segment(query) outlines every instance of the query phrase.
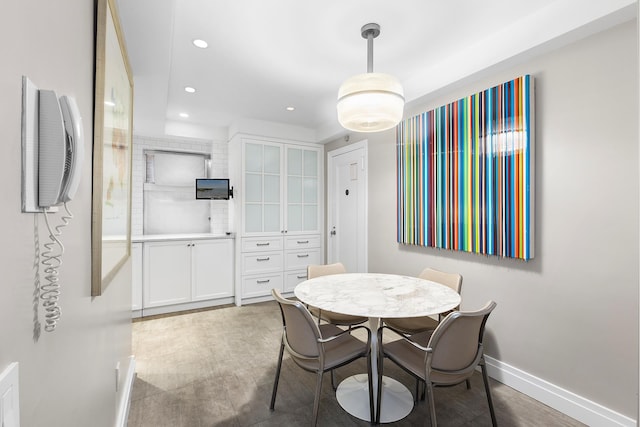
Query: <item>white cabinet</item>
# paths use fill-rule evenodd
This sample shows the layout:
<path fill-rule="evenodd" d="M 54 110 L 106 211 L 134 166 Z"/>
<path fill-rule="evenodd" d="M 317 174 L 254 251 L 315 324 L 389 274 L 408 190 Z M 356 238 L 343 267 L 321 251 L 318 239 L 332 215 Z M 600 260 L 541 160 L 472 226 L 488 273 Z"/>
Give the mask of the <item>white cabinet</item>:
<path fill-rule="evenodd" d="M 143 315 L 197 308 L 213 305 L 212 301 L 227 298 L 222 302 L 227 304 L 234 291 L 234 251 L 232 239 L 212 239 L 208 240 L 182 240 L 150 241 L 144 242 L 142 252 L 142 305 Z"/>
<path fill-rule="evenodd" d="M 132 305 L 133 317 L 139 317 L 141 314 L 143 299 L 143 274 L 142 270 L 143 247 L 143 243 L 132 243 Z"/>
<path fill-rule="evenodd" d="M 321 159 L 320 148 L 316 147 L 278 143 L 243 138 L 242 143 L 242 206 L 242 236 L 279 233 L 284 234 L 293 233 L 320 233 L 320 205 L 321 193 L 320 171 Z"/>
<path fill-rule="evenodd" d="M 235 172 L 236 191 L 234 222 L 239 229 L 237 250 L 236 293 L 236 304 L 269 299 L 272 287 L 290 293 L 299 282 L 306 279 L 306 270 L 308 264 L 319 264 L 323 262 L 322 235 L 323 220 L 322 193 L 322 148 L 315 144 L 296 143 L 238 135 L 230 143 L 230 170 Z"/>
<path fill-rule="evenodd" d="M 221 240 L 201 241 L 196 241 L 192 243 L 192 301 L 206 300 L 225 297 L 229 297 L 233 295 L 233 242 L 229 239 L 219 239 Z"/>
<path fill-rule="evenodd" d="M 307 279 L 307 266 L 311 264 L 322 264 L 321 242 L 320 235 L 302 235 L 300 236 L 287 236 L 285 239 L 285 279 L 283 291 L 287 292 L 292 292 L 297 284 Z"/>
<path fill-rule="evenodd" d="M 143 300 L 144 308 L 148 308 L 188 302 L 191 298 L 191 242 L 179 241 L 166 241 L 144 243 L 143 266 Z"/>
<path fill-rule="evenodd" d="M 252 141 L 248 141 L 243 144 L 243 151 L 244 167 L 243 182 L 245 190 L 243 194 L 243 202 L 244 234 L 271 233 L 279 233 L 283 231 L 282 200 L 282 148 L 281 144 Z"/>
<path fill-rule="evenodd" d="M 286 196 L 285 211 L 285 233 L 319 233 L 319 202 L 321 196 L 319 192 L 320 186 L 319 177 L 320 151 L 315 148 L 305 148 L 293 146 L 285 146 L 286 173 L 285 192 Z"/>

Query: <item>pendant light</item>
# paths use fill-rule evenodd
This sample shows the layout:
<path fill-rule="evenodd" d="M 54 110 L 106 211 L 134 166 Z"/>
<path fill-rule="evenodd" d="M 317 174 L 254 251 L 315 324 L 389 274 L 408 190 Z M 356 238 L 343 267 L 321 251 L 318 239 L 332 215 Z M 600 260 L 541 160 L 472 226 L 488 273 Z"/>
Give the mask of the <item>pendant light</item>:
<path fill-rule="evenodd" d="M 367 73 L 359 74 L 348 78 L 341 86 L 338 93 L 337 109 L 339 122 L 345 129 L 361 132 L 373 132 L 387 130 L 397 125 L 403 117 L 404 97 L 402 86 L 396 78 L 388 74 L 373 72 L 373 41 L 380 33 L 380 26 L 375 23 L 368 23 L 361 28 L 362 37 L 367 39 Z"/>

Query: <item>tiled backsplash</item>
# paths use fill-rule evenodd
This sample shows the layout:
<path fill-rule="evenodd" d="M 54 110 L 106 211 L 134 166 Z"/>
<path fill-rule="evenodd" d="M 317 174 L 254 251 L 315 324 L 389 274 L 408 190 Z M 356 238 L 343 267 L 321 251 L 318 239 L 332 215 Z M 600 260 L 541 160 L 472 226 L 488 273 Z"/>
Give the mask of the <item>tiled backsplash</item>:
<path fill-rule="evenodd" d="M 145 176 L 144 150 L 157 150 L 178 151 L 211 154 L 211 178 L 225 178 L 229 176 L 228 165 L 228 143 L 188 138 L 159 138 L 134 135 L 133 142 L 132 215 L 132 235 L 143 235 L 143 187 Z M 211 200 L 211 232 L 215 234 L 222 234 L 228 231 L 229 223 L 228 215 L 230 201 L 222 200 Z"/>

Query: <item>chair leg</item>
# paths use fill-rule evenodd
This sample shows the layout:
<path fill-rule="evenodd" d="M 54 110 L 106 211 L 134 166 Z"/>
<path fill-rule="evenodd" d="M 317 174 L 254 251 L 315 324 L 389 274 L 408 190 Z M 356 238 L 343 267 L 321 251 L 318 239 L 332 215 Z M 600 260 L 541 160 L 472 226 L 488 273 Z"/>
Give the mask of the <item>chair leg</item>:
<path fill-rule="evenodd" d="M 470 380 L 468 379 L 466 379 L 466 387 L 468 390 L 472 388 L 471 387 Z"/>
<path fill-rule="evenodd" d="M 437 426 L 437 422 L 435 408 L 435 404 L 433 392 L 433 387 L 430 381 L 426 379 L 425 383 L 426 393 L 428 397 L 429 403 L 430 413 L 431 425 L 432 427 L 436 427 Z"/>
<path fill-rule="evenodd" d="M 315 426 L 317 425 L 318 411 L 322 385 L 322 381 L 324 372 L 320 370 L 317 374 L 317 381 L 314 402 L 313 414 L 312 425 Z"/>
<path fill-rule="evenodd" d="M 281 345 L 279 356 L 274 383 L 272 394 L 272 396 L 270 406 L 270 410 L 274 410 L 275 403 L 278 385 L 281 369 L 283 357 L 284 349 L 285 347 L 283 342 Z"/>
<path fill-rule="evenodd" d="M 337 390 L 337 387 L 335 383 L 335 370 L 332 370 L 330 371 L 331 375 L 331 382 L 332 388 L 334 392 Z"/>
<path fill-rule="evenodd" d="M 374 408 L 373 385 L 373 379 L 371 355 L 371 351 L 368 352 L 367 359 L 367 366 L 369 395 L 370 417 L 370 423 L 375 425 L 376 421 Z"/>
<path fill-rule="evenodd" d="M 382 349 L 382 328 L 378 332 L 378 355 L 372 355 L 372 357 L 378 357 L 378 379 L 377 390 L 376 411 L 375 424 L 380 424 L 381 412 L 382 401 L 383 375 L 383 367 L 384 355 Z"/>
<path fill-rule="evenodd" d="M 497 423 L 493 404 L 490 389 L 488 378 L 484 361 L 481 364 L 481 368 L 483 379 L 484 384 L 491 416 L 492 422 L 492 426 L 495 427 L 497 426 Z"/>

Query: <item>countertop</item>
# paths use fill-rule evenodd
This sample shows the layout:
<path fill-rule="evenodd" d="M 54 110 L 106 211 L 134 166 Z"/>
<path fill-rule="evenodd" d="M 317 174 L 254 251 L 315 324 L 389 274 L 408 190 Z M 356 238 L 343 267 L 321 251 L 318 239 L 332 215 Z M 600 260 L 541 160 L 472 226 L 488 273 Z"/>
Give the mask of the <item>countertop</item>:
<path fill-rule="evenodd" d="M 235 233 L 223 234 L 199 233 L 192 234 L 166 234 L 144 235 L 138 235 L 132 236 L 132 242 L 136 243 L 143 242 L 172 241 L 173 240 L 194 240 L 217 239 L 235 239 Z"/>

